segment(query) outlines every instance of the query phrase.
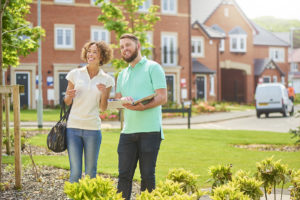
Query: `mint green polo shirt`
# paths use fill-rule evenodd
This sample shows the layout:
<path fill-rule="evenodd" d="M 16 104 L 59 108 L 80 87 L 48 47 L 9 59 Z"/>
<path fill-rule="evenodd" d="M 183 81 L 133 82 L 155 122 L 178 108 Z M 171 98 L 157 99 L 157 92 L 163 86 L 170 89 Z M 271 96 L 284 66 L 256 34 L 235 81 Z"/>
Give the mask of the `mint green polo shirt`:
<path fill-rule="evenodd" d="M 155 89 L 166 88 L 166 80 L 164 71 L 162 67 L 157 63 L 153 61 L 149 60 L 144 56 L 134 67 L 129 66 L 121 71 L 118 76 L 116 92 L 121 94 L 123 97 L 130 96 L 135 100 L 137 100 L 152 94 L 155 93 Z M 157 106 L 143 111 L 135 111 L 127 109 L 124 109 L 124 124 L 122 132 L 126 134 L 145 132 L 157 132 L 161 131 L 162 139 L 164 139 L 162 128 L 162 115 L 161 106 Z"/>

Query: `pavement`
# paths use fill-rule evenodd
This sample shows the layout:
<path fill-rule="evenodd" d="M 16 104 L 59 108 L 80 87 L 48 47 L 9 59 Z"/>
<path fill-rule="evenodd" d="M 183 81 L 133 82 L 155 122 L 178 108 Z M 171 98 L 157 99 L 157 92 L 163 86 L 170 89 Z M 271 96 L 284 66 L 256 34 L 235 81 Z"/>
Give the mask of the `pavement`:
<path fill-rule="evenodd" d="M 252 116 L 256 115 L 255 114 L 255 110 L 247 110 L 243 111 L 236 111 L 226 112 L 206 113 L 198 115 L 192 115 L 191 119 L 190 120 L 191 128 L 193 124 L 199 124 L 216 122 L 229 120 L 239 118 L 244 118 Z M 184 117 L 166 118 L 164 118 L 162 122 L 163 124 L 163 128 L 170 129 L 177 127 L 179 125 L 186 125 L 186 129 L 187 128 L 188 121 L 187 114 L 186 112 Z M 118 129 L 122 126 L 121 125 L 120 121 L 102 121 L 102 129 L 112 129 L 110 128 Z M 21 128 L 36 128 L 38 127 L 38 123 L 33 121 L 28 121 L 30 122 L 21 122 Z M 43 128 L 50 128 L 55 125 L 56 122 L 53 122 L 43 121 Z M 13 122 L 11 122 L 10 126 L 13 126 Z"/>

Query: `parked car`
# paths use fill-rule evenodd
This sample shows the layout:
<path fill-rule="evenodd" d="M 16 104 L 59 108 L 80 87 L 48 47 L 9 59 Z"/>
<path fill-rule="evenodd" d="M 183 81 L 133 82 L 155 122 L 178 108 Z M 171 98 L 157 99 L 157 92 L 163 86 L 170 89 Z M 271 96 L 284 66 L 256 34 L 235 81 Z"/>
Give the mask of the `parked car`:
<path fill-rule="evenodd" d="M 294 112 L 294 107 L 293 102 L 289 99 L 287 90 L 286 88 L 283 84 L 279 83 L 262 83 L 264 84 L 259 84 L 256 88 L 255 96 L 256 104 L 256 114 L 259 119 L 260 115 L 264 113 L 267 118 L 269 115 L 269 113 L 282 113 L 284 117 L 287 117 L 288 115 L 292 116 Z"/>

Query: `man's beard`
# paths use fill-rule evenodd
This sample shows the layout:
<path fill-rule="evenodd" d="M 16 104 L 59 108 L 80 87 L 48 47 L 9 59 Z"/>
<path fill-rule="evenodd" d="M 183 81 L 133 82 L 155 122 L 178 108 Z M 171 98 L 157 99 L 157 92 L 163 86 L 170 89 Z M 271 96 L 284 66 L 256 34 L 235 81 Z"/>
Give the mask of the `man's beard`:
<path fill-rule="evenodd" d="M 130 57 L 126 58 L 123 56 L 122 55 L 123 61 L 124 59 L 127 63 L 131 63 L 138 55 L 138 48 L 136 48 L 132 55 Z"/>

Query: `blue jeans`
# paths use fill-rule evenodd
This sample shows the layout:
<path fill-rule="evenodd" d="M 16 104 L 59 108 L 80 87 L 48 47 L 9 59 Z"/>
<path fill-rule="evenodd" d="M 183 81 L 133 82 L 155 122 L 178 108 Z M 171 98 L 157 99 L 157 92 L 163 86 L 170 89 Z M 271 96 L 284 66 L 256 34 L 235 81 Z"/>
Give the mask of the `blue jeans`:
<path fill-rule="evenodd" d="M 82 161 L 83 153 L 84 151 L 85 169 L 85 174 L 90 176 L 92 178 L 96 178 L 97 168 L 97 162 L 101 143 L 102 137 L 100 130 L 88 130 L 71 128 L 67 128 L 67 146 L 69 158 L 70 166 L 70 183 L 77 182 L 81 178 L 82 174 Z"/>
<path fill-rule="evenodd" d="M 122 192 L 122 197 L 126 199 L 126 200 L 130 200 L 131 193 L 132 189 L 132 181 L 138 161 L 141 175 L 141 191 L 145 191 L 147 189 L 150 193 L 155 187 L 155 169 L 158 153 L 160 147 L 161 139 L 161 132 L 151 132 L 149 133 L 121 134 L 118 147 L 119 163 L 119 171 L 118 192 Z"/>

